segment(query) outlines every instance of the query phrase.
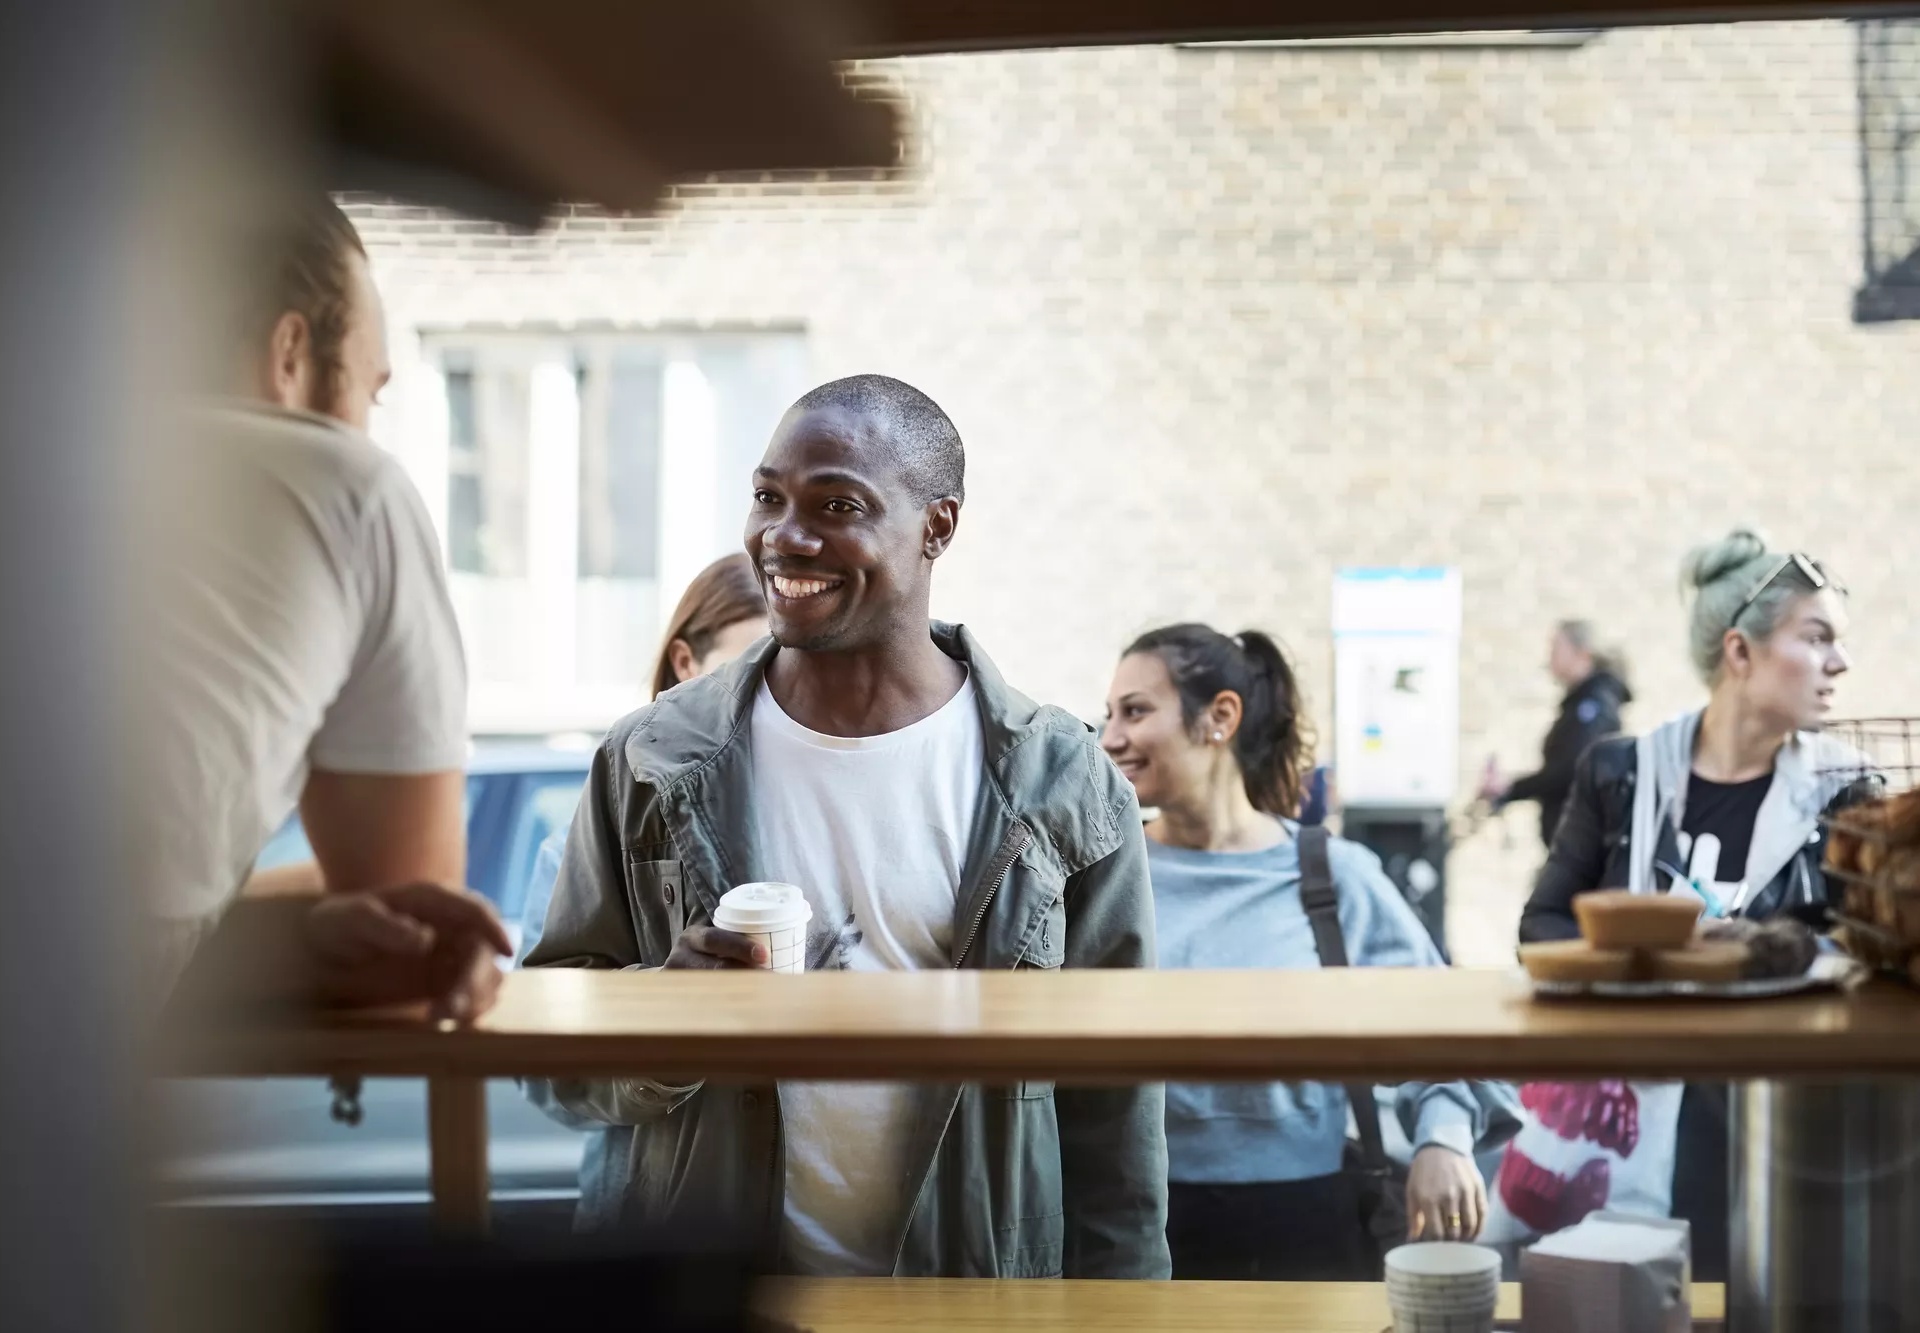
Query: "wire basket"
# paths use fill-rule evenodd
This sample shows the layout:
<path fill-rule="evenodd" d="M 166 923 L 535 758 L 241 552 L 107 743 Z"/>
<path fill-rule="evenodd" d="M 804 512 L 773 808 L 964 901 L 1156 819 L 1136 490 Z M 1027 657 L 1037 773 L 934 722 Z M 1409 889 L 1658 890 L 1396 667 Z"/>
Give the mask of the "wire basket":
<path fill-rule="evenodd" d="M 1851 757 L 1821 766 L 1821 773 L 1874 784 L 1878 795 L 1895 795 L 1920 786 L 1920 718 L 1870 718 L 1835 722 L 1826 727 L 1824 735 L 1853 753 Z"/>
<path fill-rule="evenodd" d="M 1834 889 L 1840 937 L 1848 951 L 1869 965 L 1920 982 L 1920 841 L 1913 836 L 1915 803 L 1920 803 L 1920 718 L 1872 718 L 1834 723 L 1826 734 L 1846 748 L 1849 757 L 1820 769 L 1838 787 L 1859 784 L 1858 802 L 1823 820 L 1828 832 L 1825 873 Z"/>

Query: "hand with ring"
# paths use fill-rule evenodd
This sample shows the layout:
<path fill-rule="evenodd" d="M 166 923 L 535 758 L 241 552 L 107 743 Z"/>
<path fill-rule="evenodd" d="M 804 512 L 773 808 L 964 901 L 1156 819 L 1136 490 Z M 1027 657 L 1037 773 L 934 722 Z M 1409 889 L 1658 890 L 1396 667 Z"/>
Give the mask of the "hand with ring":
<path fill-rule="evenodd" d="M 1479 1235 L 1485 1223 L 1488 1203 L 1484 1182 L 1473 1159 L 1438 1144 L 1430 1144 L 1415 1153 L 1407 1182 L 1406 1203 L 1410 1240 L 1472 1241 Z"/>

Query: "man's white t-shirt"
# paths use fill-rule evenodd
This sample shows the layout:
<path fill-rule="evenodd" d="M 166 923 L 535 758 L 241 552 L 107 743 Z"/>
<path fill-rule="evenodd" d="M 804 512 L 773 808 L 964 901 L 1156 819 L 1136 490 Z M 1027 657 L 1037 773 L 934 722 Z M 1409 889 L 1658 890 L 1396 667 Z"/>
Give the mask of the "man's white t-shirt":
<path fill-rule="evenodd" d="M 132 688 L 142 749 L 144 832 L 136 854 L 154 892 L 153 912 L 175 940 L 165 970 L 174 972 L 236 894 L 265 843 L 294 809 L 312 767 L 349 774 L 406 774 L 458 770 L 466 766 L 466 667 L 436 536 L 415 488 L 397 461 L 366 437 L 329 418 L 235 404 L 197 412 L 182 435 L 180 455 L 155 483 L 142 599 L 138 673 Z"/>
<path fill-rule="evenodd" d="M 950 967 L 957 894 L 984 775 L 984 742 L 971 680 L 936 713 L 900 731 L 871 738 L 839 738 L 812 732 L 788 718 L 763 682 L 752 713 L 753 823 L 767 875 L 802 887 L 812 911 L 807 949 L 807 970 L 912 970 Z M 779 1089 L 786 1152 L 784 1245 L 787 1262 L 798 1272 L 827 1275 L 884 1275 L 891 1271 L 897 1234 L 909 1207 L 906 1153 L 919 1102 L 914 1085 L 784 1082 Z"/>

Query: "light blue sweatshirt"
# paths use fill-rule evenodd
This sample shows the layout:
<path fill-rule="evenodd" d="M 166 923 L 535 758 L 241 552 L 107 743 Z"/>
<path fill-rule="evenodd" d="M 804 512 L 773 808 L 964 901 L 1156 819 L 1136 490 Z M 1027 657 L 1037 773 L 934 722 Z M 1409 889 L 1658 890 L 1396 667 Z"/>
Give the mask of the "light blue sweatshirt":
<path fill-rule="evenodd" d="M 541 938 L 571 824 L 553 831 L 538 850 L 522 907 L 521 938 L 514 959 L 514 967 L 519 968 Z M 526 1093 L 532 1103 L 564 1126 L 586 1132 L 580 1178 L 583 1194 L 601 1176 L 602 1164 L 613 1150 L 605 1124 L 569 1111 L 552 1098 L 550 1088 L 543 1085 L 536 1091 Z"/>
<path fill-rule="evenodd" d="M 521 937 L 514 959 L 514 967 L 520 967 L 542 936 L 562 857 L 570 828 L 570 824 L 551 833 L 538 850 L 522 905 Z"/>
<path fill-rule="evenodd" d="M 1272 849 L 1253 853 L 1217 853 L 1167 847 L 1148 841 L 1156 924 L 1158 966 L 1165 969 L 1313 968 L 1320 964 L 1301 898 L 1297 845 L 1292 839 Z M 1283 1182 L 1331 1175 L 1341 1168 L 1349 1104 L 1341 1086 L 1315 1083 L 1167 1086 L 1166 1125 L 1171 1180 L 1187 1183 Z M 1339 898 L 1338 912 L 1350 961 L 1355 966 L 1445 966 L 1443 957 L 1370 850 L 1332 838 L 1328 854 Z M 1470 1156 L 1489 1116 L 1469 1083 L 1401 1084 L 1395 1095 L 1395 1113 L 1415 1149 L 1436 1143 Z"/>

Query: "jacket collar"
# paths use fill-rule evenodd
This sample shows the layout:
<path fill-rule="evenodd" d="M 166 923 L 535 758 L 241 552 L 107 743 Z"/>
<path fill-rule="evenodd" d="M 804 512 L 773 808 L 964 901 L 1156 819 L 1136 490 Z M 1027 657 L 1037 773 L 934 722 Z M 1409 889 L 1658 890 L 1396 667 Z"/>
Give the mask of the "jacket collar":
<path fill-rule="evenodd" d="M 626 740 L 624 754 L 635 781 L 654 788 L 692 892 L 711 912 L 727 886 L 765 878 L 764 863 L 745 812 L 750 809 L 752 773 L 750 718 L 755 700 L 778 645 L 766 638 L 717 673 L 674 687 L 641 713 Z M 1049 866 L 1062 876 L 1104 853 L 1112 827 L 1088 827 L 1081 805 L 1086 793 L 1076 784 L 1070 809 L 1059 800 L 1064 793 L 1015 757 L 1023 744 L 1060 720 L 1056 710 L 1043 709 L 1009 686 L 966 628 L 935 622 L 929 628 L 935 644 L 969 669 L 982 727 L 985 782 L 969 844 L 957 913 L 956 950 L 977 935 L 996 879 L 1013 857 L 1036 867 Z M 1009 943 L 997 928 L 1007 904 L 1001 894 L 989 941 L 977 946 L 969 961 L 1004 956 Z"/>
<path fill-rule="evenodd" d="M 665 791 L 695 776 L 744 733 L 767 668 L 780 649 L 771 637 L 758 641 L 738 659 L 710 675 L 675 687 L 649 707 L 626 741 L 626 760 L 636 779 Z M 986 763 L 990 772 L 1002 772 L 1005 758 L 1040 725 L 1040 707 L 1009 686 L 968 629 L 961 625 L 931 622 L 930 636 L 943 653 L 967 666 L 980 710 Z"/>
<path fill-rule="evenodd" d="M 1611 672 L 1604 669 L 1598 669 L 1567 691 L 1563 697 L 1562 712 L 1571 712 L 1581 703 L 1591 699 L 1609 697 L 1618 705 L 1632 701 L 1632 693 L 1625 683 Z"/>
<path fill-rule="evenodd" d="M 1781 749 L 1775 763 L 1774 779 L 1757 814 L 1748 858 L 1746 880 L 1757 891 L 1767 886 L 1805 845 L 1819 837 L 1819 817 L 1836 794 L 1869 770 L 1869 760 L 1851 747 L 1821 733 L 1799 732 Z"/>
<path fill-rule="evenodd" d="M 1819 837 L 1819 818 L 1831 800 L 1854 780 L 1870 771 L 1870 761 L 1855 748 L 1819 732 L 1795 733 L 1776 755 L 1773 779 L 1756 815 L 1744 877 L 1757 897 L 1807 844 Z M 1635 804 L 1645 800 L 1647 810 L 1660 812 L 1659 827 L 1644 830 L 1653 834 L 1662 855 L 1684 818 L 1694 741 L 1702 714 L 1695 712 L 1677 718 L 1636 742 L 1641 764 Z M 1636 853 L 1636 863 L 1648 865 L 1647 885 L 1652 883 L 1651 857 Z"/>

